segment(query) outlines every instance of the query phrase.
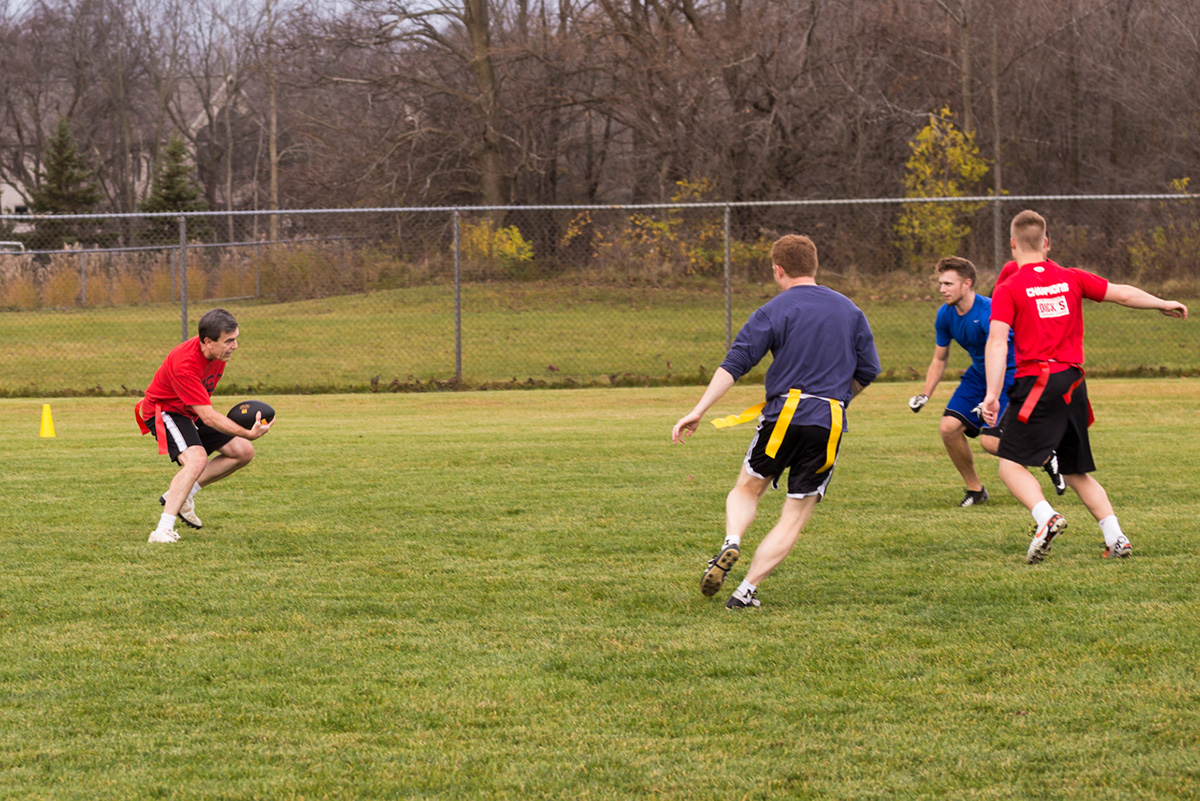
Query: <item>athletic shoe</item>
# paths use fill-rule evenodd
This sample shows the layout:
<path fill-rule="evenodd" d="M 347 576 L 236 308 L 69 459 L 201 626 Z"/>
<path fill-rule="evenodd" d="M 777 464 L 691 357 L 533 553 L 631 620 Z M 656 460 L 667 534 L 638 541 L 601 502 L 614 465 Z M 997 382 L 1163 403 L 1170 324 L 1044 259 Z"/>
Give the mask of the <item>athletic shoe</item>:
<path fill-rule="evenodd" d="M 194 498 L 189 498 L 184 502 L 179 511 L 178 518 L 191 528 L 198 530 L 202 528 L 202 522 L 199 517 L 195 514 L 194 507 Z M 161 505 L 165 506 L 165 494 L 159 498 Z"/>
<path fill-rule="evenodd" d="M 748 593 L 742 592 L 734 592 L 726 603 L 726 608 L 731 609 L 736 609 L 755 608 L 761 606 L 761 602 L 757 598 L 757 591 L 755 590 Z"/>
<path fill-rule="evenodd" d="M 966 494 L 958 506 L 962 507 L 969 507 L 989 501 L 989 495 L 985 487 L 980 490 L 976 491 L 966 490 Z"/>
<path fill-rule="evenodd" d="M 1057 494 L 1061 496 L 1065 493 L 1066 487 L 1065 479 L 1059 471 L 1058 461 L 1056 453 L 1053 451 L 1048 461 L 1043 465 L 1043 469 L 1050 478 Z"/>
<path fill-rule="evenodd" d="M 1050 550 L 1053 539 L 1066 528 L 1067 524 L 1062 515 L 1056 513 L 1052 515 L 1045 525 L 1039 527 L 1028 549 L 1026 559 L 1027 563 L 1034 564 L 1043 560 Z"/>
<path fill-rule="evenodd" d="M 709 561 L 708 565 L 702 577 L 700 586 L 702 594 L 707 597 L 713 596 L 720 588 L 728 572 L 737 561 L 740 556 L 740 548 L 737 544 L 727 543 L 722 548 L 718 555 Z"/>
<path fill-rule="evenodd" d="M 149 537 L 148 542 L 153 543 L 173 543 L 178 541 L 180 536 L 176 531 L 172 530 L 164 531 L 155 529 Z"/>
<path fill-rule="evenodd" d="M 1105 547 L 1102 558 L 1126 558 L 1131 555 L 1132 545 L 1124 535 L 1119 535 L 1116 543 L 1112 546 Z"/>

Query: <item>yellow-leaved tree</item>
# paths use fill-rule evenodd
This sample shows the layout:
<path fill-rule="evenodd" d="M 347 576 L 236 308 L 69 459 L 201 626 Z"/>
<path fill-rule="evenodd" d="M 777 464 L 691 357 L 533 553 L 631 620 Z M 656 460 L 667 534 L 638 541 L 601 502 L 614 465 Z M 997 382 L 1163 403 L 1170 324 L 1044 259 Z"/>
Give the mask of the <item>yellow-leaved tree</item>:
<path fill-rule="evenodd" d="M 906 198 L 955 198 L 973 195 L 990 168 L 989 161 L 980 154 L 973 135 L 958 128 L 948 106 L 938 113 L 929 115 L 929 122 L 910 143 L 911 155 L 907 162 L 904 181 Z M 943 256 L 956 255 L 961 244 L 971 231 L 969 219 L 983 204 L 978 202 L 944 202 L 905 203 L 895 228 L 905 268 L 918 272 Z"/>
<path fill-rule="evenodd" d="M 1180 195 L 1178 202 L 1160 202 L 1156 219 L 1166 221 L 1166 225 L 1155 226 L 1148 231 L 1136 231 L 1130 239 L 1128 247 L 1134 281 L 1140 285 L 1145 282 L 1160 282 L 1184 276 L 1194 276 L 1200 273 L 1200 222 L 1197 218 L 1195 204 L 1188 190 L 1190 178 L 1184 177 L 1170 181 L 1171 192 Z"/>

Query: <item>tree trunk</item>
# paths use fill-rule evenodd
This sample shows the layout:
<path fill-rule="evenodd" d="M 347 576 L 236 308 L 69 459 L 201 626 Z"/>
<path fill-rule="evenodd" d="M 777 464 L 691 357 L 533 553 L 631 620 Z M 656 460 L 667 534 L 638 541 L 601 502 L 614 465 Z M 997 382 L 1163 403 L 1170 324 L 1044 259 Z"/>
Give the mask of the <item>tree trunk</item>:
<path fill-rule="evenodd" d="M 277 110 L 276 67 L 274 61 L 274 20 L 272 3 L 268 0 L 267 7 L 267 73 L 268 95 L 268 155 L 269 187 L 268 206 L 271 211 L 277 211 L 279 207 L 279 165 L 277 135 Z M 272 214 L 269 219 L 269 239 L 273 242 L 278 241 L 279 235 L 278 215 Z"/>
<path fill-rule="evenodd" d="M 503 205 L 505 200 L 504 187 L 504 167 L 502 158 L 500 129 L 501 123 L 499 85 L 492 58 L 490 34 L 489 0 L 464 0 L 464 20 L 471 42 L 471 57 L 470 64 L 479 92 L 479 102 L 482 113 L 482 134 L 477 150 L 477 162 L 480 174 L 480 189 L 482 204 L 490 206 Z"/>

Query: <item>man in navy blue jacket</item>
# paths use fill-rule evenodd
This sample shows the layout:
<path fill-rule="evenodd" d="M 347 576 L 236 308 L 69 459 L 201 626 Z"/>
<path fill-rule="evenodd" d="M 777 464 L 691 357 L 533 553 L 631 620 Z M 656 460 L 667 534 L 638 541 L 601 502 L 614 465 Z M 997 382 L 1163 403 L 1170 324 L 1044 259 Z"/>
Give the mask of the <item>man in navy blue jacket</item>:
<path fill-rule="evenodd" d="M 758 546 L 745 579 L 726 604 L 729 609 L 758 607 L 757 586 L 792 551 L 806 522 L 829 485 L 846 422 L 845 409 L 851 398 L 877 377 L 880 367 L 872 332 L 863 312 L 844 296 L 815 282 L 818 263 L 816 247 L 807 236 L 787 235 L 772 245 L 772 273 L 781 293 L 753 313 L 738 334 L 730 350 L 696 406 L 673 426 L 672 440 L 679 443 L 694 432 L 706 411 L 769 352 L 774 356 L 765 378 L 766 402 L 740 414 L 712 421 L 719 428 L 761 418 L 734 487 L 727 496 L 725 541 L 719 553 L 709 563 L 700 583 L 704 596 L 714 596 L 740 555 L 741 538 L 755 518 L 759 499 L 788 470 L 787 493 L 780 519 Z"/>

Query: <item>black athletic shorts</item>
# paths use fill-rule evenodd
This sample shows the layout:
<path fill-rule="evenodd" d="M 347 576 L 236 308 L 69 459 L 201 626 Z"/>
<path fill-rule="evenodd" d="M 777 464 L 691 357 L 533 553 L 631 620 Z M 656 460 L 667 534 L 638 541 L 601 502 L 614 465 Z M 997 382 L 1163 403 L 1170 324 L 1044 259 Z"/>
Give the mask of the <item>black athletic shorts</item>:
<path fill-rule="evenodd" d="M 1002 422 L 1003 434 L 996 456 L 1028 466 L 1041 466 L 1056 450 L 1060 472 L 1064 474 L 1088 473 L 1095 470 L 1088 433 L 1089 409 L 1086 381 L 1081 380 L 1082 373 L 1079 368 L 1074 367 L 1050 375 L 1042 394 L 1025 423 L 1019 422 L 1018 413 L 1037 381 L 1036 375 L 1016 378 L 1009 393 L 1009 403 Z M 1071 393 L 1070 404 L 1063 397 L 1078 380 L 1078 385 Z"/>
<path fill-rule="evenodd" d="M 830 429 L 812 425 L 795 425 L 789 426 L 774 458 L 766 456 L 765 451 L 775 425 L 775 421 L 760 423 L 754 439 L 747 452 L 744 462 L 748 470 L 757 477 L 773 479 L 773 486 L 777 489 L 783 470 L 788 470 L 788 497 L 800 498 L 815 495 L 822 499 L 832 476 L 837 453 L 840 448 L 841 436 L 833 445 L 834 464 L 823 470 L 829 461 Z"/>
<path fill-rule="evenodd" d="M 216 430 L 198 421 L 193 421 L 185 415 L 179 413 L 162 411 L 169 456 L 172 460 L 178 463 L 178 457 L 187 447 L 202 446 L 208 454 L 216 452 L 235 437 Z M 154 419 L 150 417 L 145 422 L 151 433 L 157 432 Z"/>

